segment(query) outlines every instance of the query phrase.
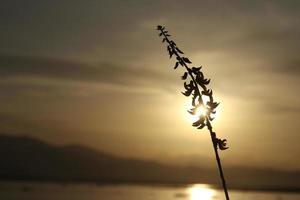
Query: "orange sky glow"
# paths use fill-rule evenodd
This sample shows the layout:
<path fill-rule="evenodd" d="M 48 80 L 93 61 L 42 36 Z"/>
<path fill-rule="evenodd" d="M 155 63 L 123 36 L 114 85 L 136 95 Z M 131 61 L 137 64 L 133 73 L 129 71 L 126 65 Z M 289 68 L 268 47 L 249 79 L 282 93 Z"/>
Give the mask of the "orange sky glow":
<path fill-rule="evenodd" d="M 177 1 L 122 2 L 106 1 L 88 1 L 84 4 L 75 3 L 71 5 L 66 1 L 61 1 L 59 6 L 47 2 L 16 6 L 13 2 L 0 9 L 3 16 L 0 20 L 4 27 L 0 34 L 0 88 L 0 134 L 27 135 L 45 140 L 57 144 L 81 144 L 120 156 L 147 159 L 179 165 L 201 164 L 202 157 L 214 164 L 213 151 L 209 133 L 206 129 L 198 130 L 191 126 L 192 119 L 187 112 L 189 99 L 182 95 L 183 83 L 180 79 L 183 69 L 173 70 L 174 60 L 169 60 L 165 47 L 161 42 L 155 29 L 158 24 L 165 25 L 178 45 L 196 66 L 203 65 L 203 72 L 207 78 L 212 78 L 209 87 L 213 90 L 215 100 L 220 103 L 217 109 L 216 119 L 212 122 L 213 128 L 220 137 L 227 138 L 229 149 L 221 152 L 222 161 L 227 165 L 238 166 L 269 167 L 287 170 L 300 169 L 299 125 L 300 109 L 300 61 L 299 57 L 300 39 L 299 11 L 295 7 L 300 3 L 285 1 L 274 1 L 229 3 L 192 1 L 187 4 Z"/>

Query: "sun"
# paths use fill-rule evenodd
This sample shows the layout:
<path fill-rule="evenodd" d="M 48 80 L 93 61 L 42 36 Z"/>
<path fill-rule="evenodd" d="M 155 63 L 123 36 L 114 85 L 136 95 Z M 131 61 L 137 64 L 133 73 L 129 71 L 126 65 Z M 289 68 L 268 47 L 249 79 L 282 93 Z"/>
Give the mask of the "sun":
<path fill-rule="evenodd" d="M 193 123 L 197 121 L 198 121 L 200 116 L 204 116 L 205 117 L 209 115 L 216 121 L 218 121 L 220 117 L 220 110 L 218 109 L 219 110 L 215 113 L 209 113 L 209 108 L 205 106 L 209 99 L 205 98 L 207 96 L 203 96 L 203 101 L 204 105 L 198 106 L 195 112 L 195 115 L 191 114 L 188 112 L 186 112 L 190 110 L 195 106 L 192 106 L 192 100 L 190 99 L 186 100 L 184 105 L 185 105 L 182 110 L 183 111 L 182 115 L 183 114 L 185 121 L 189 122 L 190 124 L 191 122 Z"/>
<path fill-rule="evenodd" d="M 206 108 L 203 106 L 199 106 L 196 110 L 195 114 L 196 113 L 195 115 L 198 116 L 206 116 L 208 112 L 207 108 Z"/>
<path fill-rule="evenodd" d="M 205 116 L 203 117 L 207 116 L 208 112 L 207 108 L 204 107 L 204 106 L 200 106 L 196 108 L 195 115 L 188 113 L 186 114 L 188 114 L 188 118 L 190 122 L 194 122 L 198 120 L 199 120 L 200 115 L 201 116 Z"/>
<path fill-rule="evenodd" d="M 190 102 L 187 102 L 185 108 L 185 116 L 187 117 L 185 117 L 188 122 L 194 122 L 198 120 L 199 120 L 199 116 L 207 116 L 208 112 L 208 109 L 204 106 L 200 106 L 196 108 L 195 115 L 188 113 L 187 110 L 190 110 L 192 107 Z"/>

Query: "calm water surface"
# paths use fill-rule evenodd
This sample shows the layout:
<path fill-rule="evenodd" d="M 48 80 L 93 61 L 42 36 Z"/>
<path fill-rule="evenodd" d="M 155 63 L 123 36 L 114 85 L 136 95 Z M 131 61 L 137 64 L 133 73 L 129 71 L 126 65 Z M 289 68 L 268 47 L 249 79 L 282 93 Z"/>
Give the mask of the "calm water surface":
<path fill-rule="evenodd" d="M 0 183 L 0 199 L 3 200 L 99 200 L 103 199 L 108 200 L 219 200 L 224 199 L 223 192 L 212 187 L 211 185 L 199 184 L 180 186 L 175 187 L 158 185 L 153 186 L 149 185 L 108 185 L 78 184 L 68 184 L 64 185 L 58 184 L 46 184 L 13 182 L 7 183 Z M 270 192 L 248 191 L 242 191 L 234 190 L 229 192 L 232 200 L 300 200 L 300 193 Z"/>

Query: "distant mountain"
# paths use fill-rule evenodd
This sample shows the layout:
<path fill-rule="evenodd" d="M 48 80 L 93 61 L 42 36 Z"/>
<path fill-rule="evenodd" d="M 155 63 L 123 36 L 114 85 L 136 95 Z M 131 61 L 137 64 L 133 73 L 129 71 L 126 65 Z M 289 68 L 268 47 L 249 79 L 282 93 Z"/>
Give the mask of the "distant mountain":
<path fill-rule="evenodd" d="M 1 161 L 0 168 L 0 180 L 26 180 L 49 181 L 89 181 L 101 183 L 122 183 L 126 182 L 151 183 L 168 183 L 172 184 L 187 183 L 202 183 L 219 184 L 218 170 L 214 169 L 194 167 L 181 167 L 169 166 L 154 162 L 134 159 L 127 159 L 121 158 L 100 152 L 93 149 L 77 145 L 65 146 L 56 146 L 28 137 L 19 137 L 4 135 L 0 135 L 0 157 Z M 279 189 L 300 190 L 300 171 L 292 172 L 278 171 L 263 169 L 227 168 L 226 175 L 228 182 L 229 188 L 262 189 Z"/>

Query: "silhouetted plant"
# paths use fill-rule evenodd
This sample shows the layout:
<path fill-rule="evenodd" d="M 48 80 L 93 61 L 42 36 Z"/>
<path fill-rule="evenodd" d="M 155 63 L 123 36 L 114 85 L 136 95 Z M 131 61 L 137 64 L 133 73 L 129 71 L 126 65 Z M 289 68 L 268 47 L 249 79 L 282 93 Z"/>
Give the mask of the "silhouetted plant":
<path fill-rule="evenodd" d="M 163 38 L 162 41 L 163 43 L 167 42 L 167 50 L 169 54 L 170 58 L 175 57 L 176 61 L 174 68 L 176 70 L 179 66 L 184 68 L 186 70 L 181 77 L 184 81 L 184 85 L 185 91 L 181 93 L 186 96 L 192 96 L 192 108 L 188 112 L 193 115 L 195 115 L 199 118 L 192 125 L 200 129 L 207 127 L 210 133 L 214 149 L 222 183 L 224 189 L 225 195 L 227 200 L 229 200 L 229 197 L 223 172 L 220 159 L 218 153 L 218 149 L 223 150 L 227 149 L 226 144 L 226 139 L 220 139 L 216 137 L 216 133 L 212 129 L 211 121 L 213 121 L 213 116 L 216 112 L 215 110 L 220 103 L 215 102 L 213 98 L 213 94 L 212 90 L 207 88 L 207 86 L 210 82 L 210 79 L 206 79 L 201 71 L 202 66 L 188 67 L 192 63 L 189 58 L 182 56 L 184 53 L 178 47 L 174 41 L 169 39 L 170 35 L 164 26 L 157 26 L 157 30 L 160 31 L 159 36 Z M 197 109 L 202 108 L 206 111 L 205 115 L 197 113 Z M 202 96 L 206 96 L 208 100 L 206 102 Z"/>

